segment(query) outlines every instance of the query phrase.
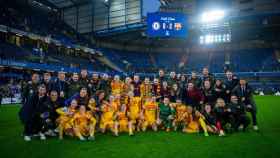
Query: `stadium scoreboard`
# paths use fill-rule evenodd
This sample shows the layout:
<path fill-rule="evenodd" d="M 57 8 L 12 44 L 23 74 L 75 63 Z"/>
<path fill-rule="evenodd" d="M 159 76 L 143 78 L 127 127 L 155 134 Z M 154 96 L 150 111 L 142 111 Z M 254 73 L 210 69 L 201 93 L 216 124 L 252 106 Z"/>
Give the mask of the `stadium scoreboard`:
<path fill-rule="evenodd" d="M 188 28 L 187 22 L 187 18 L 184 14 L 180 13 L 167 13 L 157 12 L 155 13 L 148 13 L 147 18 L 147 35 L 150 37 L 178 37 L 183 38 L 187 37 L 187 32 Z"/>

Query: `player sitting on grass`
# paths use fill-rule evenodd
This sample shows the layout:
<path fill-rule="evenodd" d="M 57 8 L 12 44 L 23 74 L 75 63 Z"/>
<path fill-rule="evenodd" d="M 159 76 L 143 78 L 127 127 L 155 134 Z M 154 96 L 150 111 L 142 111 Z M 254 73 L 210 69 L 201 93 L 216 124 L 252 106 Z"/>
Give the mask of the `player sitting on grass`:
<path fill-rule="evenodd" d="M 117 136 L 119 132 L 127 132 L 130 134 L 128 135 L 133 135 L 132 125 L 131 121 L 128 121 L 128 118 L 126 114 L 127 114 L 127 109 L 125 104 L 123 104 L 118 112 L 117 111 L 116 118 L 115 124 L 117 131 L 116 129 L 116 134 Z"/>
<path fill-rule="evenodd" d="M 204 136 L 209 136 L 208 131 L 207 133 L 207 128 L 206 124 L 204 120 L 205 119 L 203 115 L 198 111 L 196 110 L 192 110 L 194 109 L 190 106 L 188 106 L 187 109 L 188 114 L 187 123 L 187 127 L 183 130 L 187 133 L 198 133 L 200 129 L 200 126 L 203 130 L 204 134 Z"/>
<path fill-rule="evenodd" d="M 86 140 L 85 137 L 88 137 L 88 140 L 95 140 L 95 135 L 94 137 L 95 131 L 96 120 L 89 111 L 88 113 L 84 105 L 81 105 L 78 112 L 76 112 L 73 118 L 74 131 L 76 136 L 82 141 Z"/>
<path fill-rule="evenodd" d="M 157 131 L 157 121 L 156 123 L 157 116 L 158 106 L 156 102 L 156 98 L 154 97 L 148 97 L 145 102 L 143 106 L 142 113 L 143 114 L 142 117 L 143 121 L 142 126 L 142 130 L 145 131 L 149 127 L 153 127 L 151 128 L 155 131 Z"/>
<path fill-rule="evenodd" d="M 132 123 L 132 127 L 133 131 L 138 130 L 136 131 L 140 131 L 141 120 L 140 120 L 141 104 L 142 101 L 140 97 L 134 97 L 134 93 L 133 92 L 129 92 L 129 97 L 128 108 L 128 112 L 127 114 L 131 123 Z"/>
<path fill-rule="evenodd" d="M 163 103 L 160 103 L 159 106 L 158 115 L 157 115 L 158 117 L 157 122 L 158 126 L 162 126 L 164 130 L 165 129 L 168 133 L 169 132 L 172 126 L 172 123 L 174 118 L 175 112 L 174 108 L 170 106 L 170 103 L 169 98 L 165 97 L 163 100 Z"/>
<path fill-rule="evenodd" d="M 116 109 L 112 106 L 114 106 L 112 101 L 111 103 L 110 101 L 110 103 L 104 101 L 102 106 L 101 107 L 101 111 L 102 113 L 100 121 L 100 129 L 102 133 L 105 133 L 107 129 L 109 129 L 113 132 L 116 137 L 117 135 L 117 130 L 115 124 L 115 119 L 116 115 L 115 117 Z M 111 95 L 110 97 L 112 97 Z"/>
<path fill-rule="evenodd" d="M 209 104 L 205 104 L 204 107 L 204 111 L 203 109 L 202 115 L 204 116 L 207 128 L 207 131 L 211 133 L 215 133 L 218 134 L 219 132 L 217 128 L 216 127 L 216 118 L 214 112 L 212 110 L 212 106 Z"/>
<path fill-rule="evenodd" d="M 174 130 L 176 131 L 179 129 L 177 128 L 184 129 L 186 126 L 188 114 L 187 111 L 187 106 L 183 104 L 181 100 L 179 99 L 177 99 L 175 104 L 174 102 L 172 105 L 172 107 L 173 105 L 176 111 L 175 120 L 174 118 L 173 124 Z"/>
<path fill-rule="evenodd" d="M 225 136 L 224 128 L 225 128 L 227 124 L 229 126 L 230 125 L 230 121 L 229 114 L 230 110 L 226 107 L 225 101 L 222 98 L 218 98 L 216 102 L 216 104 L 214 110 L 216 117 L 216 126 L 219 132 L 219 136 Z"/>
<path fill-rule="evenodd" d="M 72 119 L 76 111 L 76 109 L 78 106 L 76 99 L 72 100 L 70 105 L 69 107 L 65 107 L 59 108 L 55 111 L 60 115 L 57 120 L 59 133 L 59 139 L 61 139 L 62 141 L 64 133 L 67 135 L 74 136 L 73 124 Z"/>

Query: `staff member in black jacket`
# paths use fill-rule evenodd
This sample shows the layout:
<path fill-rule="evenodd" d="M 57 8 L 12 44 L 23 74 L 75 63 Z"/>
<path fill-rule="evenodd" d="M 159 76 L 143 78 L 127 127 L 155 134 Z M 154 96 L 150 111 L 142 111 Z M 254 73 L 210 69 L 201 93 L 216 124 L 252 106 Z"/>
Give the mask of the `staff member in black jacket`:
<path fill-rule="evenodd" d="M 211 84 L 209 80 L 206 80 L 206 82 L 205 80 L 202 88 L 202 92 L 204 96 L 204 102 L 210 104 L 212 108 L 213 108 L 217 99 L 216 94 L 216 92 L 214 90 L 211 86 Z"/>
<path fill-rule="evenodd" d="M 47 94 L 49 94 L 53 87 L 51 86 L 53 86 L 53 82 L 51 81 L 51 77 L 52 77 L 50 72 L 46 72 L 43 74 L 43 78 L 42 85 L 43 83 L 46 87 Z"/>
<path fill-rule="evenodd" d="M 56 111 L 59 108 L 64 107 L 64 104 L 62 100 L 58 95 L 58 92 L 54 90 L 53 89 L 50 93 L 46 104 L 48 106 L 44 106 L 42 109 L 42 111 L 45 115 L 45 118 L 44 116 L 43 121 L 44 127 L 43 127 L 46 132 L 45 134 L 48 136 L 56 136 L 56 135 L 54 131 L 56 127 L 56 121 L 59 116 Z"/>
<path fill-rule="evenodd" d="M 28 81 L 28 83 L 24 85 L 23 86 L 22 98 L 22 102 L 23 104 L 27 103 L 29 98 L 33 95 L 37 93 L 37 89 L 39 84 L 40 79 L 39 81 L 39 74 L 37 73 L 33 73 L 31 79 L 31 81 Z"/>
<path fill-rule="evenodd" d="M 240 79 L 239 84 L 233 89 L 232 94 L 237 95 L 241 102 L 245 104 L 246 110 L 251 113 L 253 124 L 253 129 L 257 131 L 258 130 L 257 121 L 257 116 L 256 118 L 257 111 L 257 107 L 253 97 L 253 92 L 251 87 L 247 84 L 246 80 L 242 79 Z"/>
<path fill-rule="evenodd" d="M 41 140 L 45 140 L 46 138 L 44 134 L 43 133 L 43 119 L 44 115 L 43 113 L 44 109 L 47 105 L 46 106 L 47 101 L 46 88 L 44 84 L 38 86 L 38 92 L 31 96 L 28 100 L 22 107 L 19 113 L 20 120 L 21 120 L 24 125 L 24 140 L 27 141 L 31 141 L 31 136 L 34 134 L 39 134 Z"/>
<path fill-rule="evenodd" d="M 225 90 L 225 100 L 228 104 L 230 101 L 231 97 L 231 93 L 233 90 L 238 84 L 239 82 L 239 78 L 238 80 L 237 76 L 233 75 L 233 74 L 229 69 L 226 73 L 225 80 L 224 78 Z"/>
<path fill-rule="evenodd" d="M 58 77 L 55 83 L 54 84 L 54 88 L 51 90 L 56 90 L 58 92 L 59 96 L 60 97 L 65 100 L 68 96 L 68 82 L 67 84 L 66 79 L 65 72 L 61 71 L 59 72 L 58 73 Z"/>
<path fill-rule="evenodd" d="M 228 105 L 228 107 L 230 110 L 230 111 L 234 118 L 234 122 L 233 127 L 236 131 L 239 127 L 239 129 L 245 131 L 246 127 L 249 125 L 250 121 L 246 114 L 245 104 L 239 102 L 238 99 L 238 97 L 234 95 L 231 96 L 231 101 Z"/>

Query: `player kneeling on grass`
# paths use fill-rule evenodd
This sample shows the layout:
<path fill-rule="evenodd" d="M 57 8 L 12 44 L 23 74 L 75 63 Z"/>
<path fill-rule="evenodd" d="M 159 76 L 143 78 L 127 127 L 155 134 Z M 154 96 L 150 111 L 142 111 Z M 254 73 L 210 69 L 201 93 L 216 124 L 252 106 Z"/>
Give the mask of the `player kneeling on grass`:
<path fill-rule="evenodd" d="M 102 113 L 100 121 L 100 129 L 102 133 L 105 133 L 107 129 L 109 129 L 113 132 L 116 137 L 118 133 L 117 132 L 117 126 L 116 126 L 114 121 L 116 116 L 115 115 L 116 113 L 115 108 L 114 108 L 112 103 L 104 102 L 103 101 L 103 105 L 101 107 L 101 111 Z"/>
<path fill-rule="evenodd" d="M 73 118 L 74 131 L 76 136 L 81 140 L 83 141 L 86 140 L 85 137 L 88 137 L 88 140 L 94 140 L 95 138 L 94 133 L 95 135 L 95 131 L 96 119 L 92 116 L 91 112 L 87 111 L 85 106 L 83 105 L 81 105 L 78 112 L 76 112 Z"/>
<path fill-rule="evenodd" d="M 55 111 L 60 115 L 57 120 L 59 133 L 59 139 L 63 139 L 63 135 L 65 134 L 70 136 L 74 136 L 73 123 L 73 121 L 72 120 L 78 106 L 77 101 L 78 100 L 74 100 L 76 99 L 72 100 L 69 107 L 65 107 L 59 108 Z"/>
<path fill-rule="evenodd" d="M 134 93 L 133 92 L 129 92 L 129 97 L 128 108 L 128 112 L 127 114 L 131 123 L 132 123 L 132 127 L 133 131 L 138 130 L 136 131 L 140 131 L 141 120 L 140 120 L 141 104 L 142 101 L 140 97 L 134 97 Z"/>
<path fill-rule="evenodd" d="M 192 110 L 194 109 L 190 106 L 188 106 L 187 109 L 188 115 L 187 122 L 187 126 L 184 130 L 185 132 L 190 133 L 198 133 L 200 129 L 201 126 L 202 130 L 203 128 L 204 136 L 209 136 L 207 129 L 206 124 L 204 120 L 205 119 L 203 115 L 198 111 L 196 110 Z"/>
<path fill-rule="evenodd" d="M 142 130 L 145 131 L 149 127 L 153 127 L 151 128 L 155 131 L 157 131 L 157 121 L 156 123 L 157 116 L 158 106 L 156 102 L 156 98 L 154 97 L 148 97 L 145 102 L 143 106 L 142 113 L 143 114 L 142 117 L 143 121 L 142 126 Z"/>
<path fill-rule="evenodd" d="M 170 106 L 170 103 L 169 98 L 165 97 L 163 100 L 163 101 L 164 102 L 159 104 L 158 117 L 157 121 L 158 125 L 163 127 L 163 129 L 164 129 L 168 132 L 169 132 L 172 126 L 172 123 L 174 118 L 175 112 L 174 108 Z"/>
<path fill-rule="evenodd" d="M 130 134 L 128 135 L 133 135 L 132 122 L 130 121 L 128 121 L 127 113 L 126 110 L 127 112 L 126 106 L 127 105 L 123 104 L 118 112 L 117 111 L 116 118 L 115 124 L 117 131 L 116 129 L 116 134 L 117 136 L 119 132 L 127 132 Z"/>
<path fill-rule="evenodd" d="M 187 110 L 187 106 L 181 103 L 183 102 L 179 99 L 177 99 L 175 104 L 174 102 L 172 105 L 175 109 L 176 113 L 175 118 L 173 122 L 173 126 L 175 131 L 179 130 L 177 129 L 179 128 L 183 130 L 186 126 L 188 115 Z"/>

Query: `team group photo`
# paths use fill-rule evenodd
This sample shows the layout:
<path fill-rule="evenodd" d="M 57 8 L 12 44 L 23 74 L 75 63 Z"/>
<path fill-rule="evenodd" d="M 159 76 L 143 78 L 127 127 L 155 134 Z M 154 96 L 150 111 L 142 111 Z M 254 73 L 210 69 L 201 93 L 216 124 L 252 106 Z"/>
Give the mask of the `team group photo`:
<path fill-rule="evenodd" d="M 278 158 L 280 154 L 280 26 L 280 2 L 276 0 L 12 0 L 4 1 L 0 2 L 0 155 L 4 158 L 49 158 L 53 157 L 72 158 L 153 158 L 157 157 L 162 158 Z"/>
<path fill-rule="evenodd" d="M 212 74 L 208 72 L 208 68 L 203 68 L 202 77 L 198 77 L 197 72 L 192 72 L 191 76 L 185 76 L 171 71 L 167 76 L 163 70 L 159 70 L 159 76 L 151 79 L 145 76 L 143 80 L 137 75 L 122 79 L 117 75 L 110 77 L 106 74 L 88 74 L 87 70 L 82 70 L 80 74 L 73 72 L 68 80 L 64 71 L 60 71 L 55 79 L 49 72 L 44 72 L 41 77 L 38 73 L 32 74 L 31 80 L 26 83 L 23 87 L 23 105 L 19 113 L 20 118 L 24 126 L 24 141 L 30 141 L 33 136 L 38 136 L 41 140 L 45 140 L 49 136 L 57 136 L 62 140 L 64 135 L 75 137 L 82 141 L 87 140 L 94 140 L 96 131 L 101 133 L 110 132 L 117 137 L 121 131 L 131 136 L 140 132 L 144 132 L 149 128 L 154 131 L 163 130 L 167 132 L 174 131 L 180 131 L 184 133 L 203 133 L 204 136 L 215 135 L 224 136 L 228 133 L 242 131 L 244 132 L 250 123 L 250 119 L 246 114 L 247 111 L 251 114 L 253 130 L 258 131 L 257 120 L 257 107 L 253 98 L 253 92 L 251 88 L 244 79 L 238 79 L 229 69 L 226 73 L 225 79 L 216 79 Z"/>

